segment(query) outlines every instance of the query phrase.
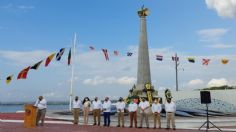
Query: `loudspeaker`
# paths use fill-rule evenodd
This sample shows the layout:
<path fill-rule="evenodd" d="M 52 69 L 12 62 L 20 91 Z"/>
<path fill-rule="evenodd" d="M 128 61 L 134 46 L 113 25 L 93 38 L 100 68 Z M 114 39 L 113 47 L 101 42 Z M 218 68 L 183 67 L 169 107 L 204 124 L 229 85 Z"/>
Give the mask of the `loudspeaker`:
<path fill-rule="evenodd" d="M 202 91 L 200 92 L 201 102 L 203 104 L 207 104 L 211 103 L 211 98 L 210 91 Z"/>

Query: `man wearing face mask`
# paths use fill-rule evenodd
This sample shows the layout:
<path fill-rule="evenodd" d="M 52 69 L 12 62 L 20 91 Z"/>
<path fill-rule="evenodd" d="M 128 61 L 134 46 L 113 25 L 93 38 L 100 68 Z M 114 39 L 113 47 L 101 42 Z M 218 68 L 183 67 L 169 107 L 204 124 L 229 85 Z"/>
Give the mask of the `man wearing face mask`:
<path fill-rule="evenodd" d="M 92 103 L 93 113 L 94 120 L 94 124 L 92 125 L 96 125 L 97 124 L 99 127 L 100 125 L 100 116 L 102 108 L 102 105 L 100 100 L 98 100 L 98 97 L 95 97 L 95 99 Z M 97 120 L 96 120 L 98 117 L 98 125 L 97 122 Z"/>
<path fill-rule="evenodd" d="M 111 102 L 107 96 L 104 101 L 102 106 L 103 108 L 104 123 L 104 127 L 105 126 L 109 127 L 110 125 L 110 116 L 111 106 Z"/>
<path fill-rule="evenodd" d="M 162 112 L 162 107 L 159 101 L 159 99 L 155 99 L 153 104 L 152 105 L 152 110 L 154 118 L 154 130 L 156 127 L 156 123 L 158 120 L 159 130 L 161 127 L 160 116 L 161 110 Z"/>
<path fill-rule="evenodd" d="M 76 96 L 74 101 L 73 102 L 73 110 L 74 122 L 72 123 L 77 124 L 78 124 L 79 120 L 80 109 L 82 108 L 82 104 L 78 97 L 79 96 Z"/>
<path fill-rule="evenodd" d="M 124 127 L 124 116 L 125 102 L 124 102 L 122 97 L 120 97 L 118 103 L 117 101 L 116 106 L 118 117 L 118 123 L 117 127 L 120 127 L 120 122 L 122 122 L 122 127 Z"/>
<path fill-rule="evenodd" d="M 175 127 L 175 115 L 176 107 L 175 103 L 170 99 L 172 98 L 167 98 L 167 102 L 165 104 L 166 117 L 167 121 L 167 128 L 165 129 L 170 129 L 170 122 L 171 122 L 173 130 L 177 129 Z"/>
<path fill-rule="evenodd" d="M 132 128 L 133 126 L 133 121 L 135 125 L 135 128 L 137 128 L 137 111 L 138 105 L 135 103 L 133 102 L 136 100 L 131 100 L 130 104 L 129 104 L 128 108 L 130 119 L 130 126 L 128 127 Z"/>
<path fill-rule="evenodd" d="M 141 117 L 140 122 L 140 127 L 138 128 L 142 128 L 143 118 L 145 118 L 145 120 L 147 128 L 149 128 L 148 114 L 150 105 L 148 101 L 146 100 L 144 99 L 146 98 L 142 98 L 142 100 L 139 104 L 140 112 L 140 119 Z"/>
<path fill-rule="evenodd" d="M 41 126 L 45 125 L 44 124 L 45 115 L 46 113 L 47 103 L 46 99 L 43 98 L 43 96 L 39 96 L 37 101 L 36 102 L 34 106 L 38 107 L 37 108 L 37 114 L 36 121 L 36 125 L 37 127 L 39 122 L 41 119 Z"/>

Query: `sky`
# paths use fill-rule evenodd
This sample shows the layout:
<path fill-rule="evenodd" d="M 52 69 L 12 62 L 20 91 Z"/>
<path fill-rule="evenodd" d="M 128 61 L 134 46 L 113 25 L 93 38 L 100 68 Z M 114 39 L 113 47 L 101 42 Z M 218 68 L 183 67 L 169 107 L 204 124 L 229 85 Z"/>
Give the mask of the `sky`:
<path fill-rule="evenodd" d="M 96 95 L 102 100 L 106 95 L 113 99 L 127 96 L 129 91 L 136 82 L 137 72 L 137 60 L 140 29 L 140 21 L 137 12 L 143 5 L 150 9 L 150 14 L 147 18 L 147 25 L 149 52 L 152 83 L 155 89 L 159 91 L 168 88 L 175 91 L 175 66 L 171 58 L 176 52 L 180 58 L 179 73 L 179 87 L 180 91 L 197 89 L 214 86 L 228 85 L 232 86 L 236 85 L 235 69 L 236 61 L 236 0 L 143 0 L 98 0 L 100 1 L 88 0 L 84 1 L 80 0 L 52 0 L 48 1 L 36 0 L 0 0 L 0 102 L 23 101 L 35 101 L 39 95 L 43 95 L 48 101 L 65 101 L 69 100 L 71 70 L 71 66 L 67 66 L 67 55 L 72 44 L 75 32 L 77 34 L 76 51 L 76 55 L 72 61 L 75 67 L 74 88 L 73 93 L 81 98 L 88 96 L 93 99 Z M 38 70 L 30 70 L 26 80 L 17 80 L 16 78 L 19 72 L 26 67 L 34 64 L 43 59 L 47 58 L 51 53 L 58 52 L 61 47 L 66 49 L 61 61 L 53 60 L 48 67 L 40 66 Z M 109 50 L 110 61 L 106 61 L 101 50 L 103 47 Z M 211 60 L 208 66 L 202 66 L 202 58 L 209 58 Z M 15 76 L 9 85 L 5 83 L 6 77 L 13 74 Z M 196 58 L 196 63 L 189 63 L 187 60 L 188 56 Z M 230 60 L 226 66 L 221 63 L 222 57 Z M 163 56 L 163 61 L 158 61 L 154 59 L 157 54 Z M 112 55 L 114 50 L 119 50 L 119 56 Z M 128 52 L 134 52 L 133 56 L 129 57 L 125 55 Z M 90 51 L 88 46 L 93 46 L 96 50 Z"/>

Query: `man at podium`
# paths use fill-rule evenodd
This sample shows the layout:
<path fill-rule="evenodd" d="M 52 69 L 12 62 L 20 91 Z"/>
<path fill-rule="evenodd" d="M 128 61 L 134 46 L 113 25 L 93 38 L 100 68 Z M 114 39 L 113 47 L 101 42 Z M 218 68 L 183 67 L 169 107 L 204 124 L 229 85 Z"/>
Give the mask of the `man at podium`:
<path fill-rule="evenodd" d="M 37 127 L 39 122 L 41 119 L 41 126 L 45 125 L 44 124 L 45 115 L 46 113 L 47 103 L 46 99 L 43 98 L 43 96 L 39 96 L 37 101 L 36 102 L 34 106 L 38 107 L 37 108 L 37 114 L 36 121 L 36 125 Z"/>

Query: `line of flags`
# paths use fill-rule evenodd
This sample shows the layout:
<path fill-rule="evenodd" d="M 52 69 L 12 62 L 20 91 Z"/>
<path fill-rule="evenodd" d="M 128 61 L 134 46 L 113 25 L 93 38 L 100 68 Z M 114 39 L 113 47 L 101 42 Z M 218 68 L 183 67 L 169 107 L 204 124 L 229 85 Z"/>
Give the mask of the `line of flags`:
<path fill-rule="evenodd" d="M 22 79 L 27 79 L 27 75 L 30 69 L 37 70 L 44 61 L 45 60 L 40 60 L 40 61 L 31 66 L 26 67 L 18 73 L 17 80 Z M 65 48 L 62 48 L 58 51 L 60 52 L 50 54 L 46 59 L 45 62 L 45 67 L 48 67 L 50 63 L 53 59 L 55 56 L 56 61 L 60 61 L 65 51 Z M 109 61 L 109 56 L 108 49 L 101 49 L 104 55 L 106 61 Z M 202 61 L 202 65 L 208 66 L 211 60 L 212 59 L 204 58 L 203 58 Z M 71 62 L 71 49 L 70 47 L 68 54 L 67 61 L 67 65 L 70 66 Z M 10 84 L 14 76 L 13 74 L 6 77 L 6 84 Z M 187 58 L 188 62 L 193 63 L 197 62 L 195 61 L 197 60 L 193 57 L 189 57 L 191 58 Z M 224 59 L 226 58 L 220 60 L 222 64 L 227 64 L 229 63 L 229 59 Z M 161 61 L 163 61 L 163 56 L 161 55 L 156 55 L 156 60 Z M 177 55 L 171 57 L 172 61 L 176 61 L 177 63 L 179 60 L 179 56 L 178 58 Z M 113 52 L 114 56 L 119 56 L 119 51 L 115 50 Z M 130 57 L 131 56 L 134 54 L 131 52 L 127 52 L 126 55 Z M 89 50 L 93 51 L 96 49 L 92 46 L 89 46 Z"/>
<path fill-rule="evenodd" d="M 22 79 L 27 79 L 27 76 L 30 69 L 37 70 L 43 62 L 45 60 L 42 60 L 38 62 L 31 66 L 29 66 L 25 68 L 18 73 L 17 80 Z M 62 48 L 58 51 L 60 52 L 50 54 L 46 59 L 45 62 L 45 67 L 48 67 L 50 63 L 53 59 L 55 56 L 56 54 L 56 58 L 54 58 L 58 61 L 60 61 L 64 53 L 65 49 L 66 48 Z M 6 77 L 6 84 L 10 84 L 10 83 L 13 79 L 14 75 L 13 74 Z M 68 54 L 68 60 L 67 58 L 68 67 L 71 63 L 71 47 Z"/>

